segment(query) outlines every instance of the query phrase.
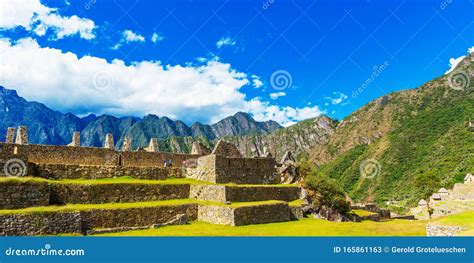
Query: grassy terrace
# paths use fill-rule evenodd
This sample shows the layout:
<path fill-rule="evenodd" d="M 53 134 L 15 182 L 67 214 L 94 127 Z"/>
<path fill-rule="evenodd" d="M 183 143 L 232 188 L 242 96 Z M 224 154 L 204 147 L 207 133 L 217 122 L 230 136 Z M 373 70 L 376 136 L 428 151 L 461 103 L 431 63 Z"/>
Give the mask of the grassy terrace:
<path fill-rule="evenodd" d="M 0 214 L 11 214 L 34 213 L 61 212 L 74 211 L 81 211 L 97 209 L 121 209 L 140 208 L 144 207 L 167 206 L 173 206 L 193 203 L 197 203 L 197 201 L 193 199 L 173 199 L 175 200 L 155 201 L 145 202 L 123 203 L 115 203 L 93 204 L 70 204 L 58 206 L 45 206 L 33 207 L 18 209 L 8 209 L 0 210 Z"/>
<path fill-rule="evenodd" d="M 86 185 L 95 184 L 189 184 L 212 185 L 236 186 L 239 187 L 295 187 L 294 185 L 284 184 L 259 185 L 241 184 L 234 184 L 230 183 L 226 184 L 217 184 L 210 182 L 202 181 L 194 179 L 188 178 L 169 178 L 165 180 L 152 180 L 138 179 L 127 176 L 113 178 L 91 179 L 74 179 L 52 180 L 42 178 L 32 177 L 0 177 L 0 183 L 5 182 L 11 181 L 24 182 L 50 183 L 67 184 L 82 184 Z"/>
<path fill-rule="evenodd" d="M 373 215 L 376 214 L 376 213 L 364 210 L 352 210 L 351 212 L 357 215 L 362 217 L 367 216 Z"/>
<path fill-rule="evenodd" d="M 474 211 L 469 211 L 467 212 L 461 213 L 448 216 L 433 220 L 433 224 L 437 225 L 458 226 L 464 227 L 468 229 L 467 230 L 460 233 L 460 235 L 469 236 L 474 236 Z"/>
<path fill-rule="evenodd" d="M 8 209 L 0 210 L 0 214 L 19 214 L 56 212 L 81 211 L 99 209 L 124 209 L 148 207 L 163 206 L 174 206 L 186 204 L 197 204 L 208 205 L 223 206 L 232 208 L 261 205 L 269 204 L 286 203 L 283 201 L 274 200 L 250 202 L 234 202 L 228 205 L 223 203 L 217 202 L 204 201 L 193 199 L 172 199 L 174 200 L 154 201 L 143 202 L 121 203 L 88 204 L 70 204 L 57 206 L 53 205 L 49 206 L 45 206 L 31 207 L 19 209 Z M 299 200 L 288 203 L 290 205 L 298 205 Z"/>
<path fill-rule="evenodd" d="M 425 228 L 427 221 L 421 221 L 395 220 L 384 222 L 379 222 L 365 221 L 357 223 L 355 222 L 333 222 L 320 219 L 307 218 L 296 221 L 277 223 L 241 226 L 237 226 L 215 225 L 197 221 L 187 225 L 177 226 L 169 226 L 156 229 L 152 229 L 106 234 L 103 236 L 426 236 Z"/>

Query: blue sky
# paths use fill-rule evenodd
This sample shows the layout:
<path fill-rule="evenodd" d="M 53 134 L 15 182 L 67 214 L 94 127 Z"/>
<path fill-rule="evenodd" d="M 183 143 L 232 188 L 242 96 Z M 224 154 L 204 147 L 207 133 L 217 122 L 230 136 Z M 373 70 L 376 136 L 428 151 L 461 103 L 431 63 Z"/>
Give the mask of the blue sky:
<path fill-rule="evenodd" d="M 3 65 L 0 69 L 0 85 L 15 89 L 27 99 L 40 101 L 53 108 L 82 115 L 90 113 L 141 116 L 150 113 L 183 120 L 188 123 L 199 121 L 209 123 L 241 110 L 251 112 L 257 120 L 274 119 L 285 126 L 323 113 L 340 120 L 371 100 L 393 91 L 416 87 L 446 72 L 458 57 L 465 55 L 474 42 L 474 1 L 373 1 L 291 1 L 275 0 L 253 1 L 141 1 L 98 0 L 76 1 L 3 0 L 0 15 L 0 56 Z"/>

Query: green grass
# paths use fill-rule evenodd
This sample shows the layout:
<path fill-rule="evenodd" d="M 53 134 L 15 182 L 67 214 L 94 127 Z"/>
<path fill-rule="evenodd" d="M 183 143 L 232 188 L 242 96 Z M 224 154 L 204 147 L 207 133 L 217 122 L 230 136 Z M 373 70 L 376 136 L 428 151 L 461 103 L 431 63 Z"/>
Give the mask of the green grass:
<path fill-rule="evenodd" d="M 365 221 L 357 223 L 353 222 L 333 222 L 320 219 L 309 218 L 305 218 L 301 220 L 281 223 L 240 226 L 235 227 L 222 225 L 215 225 L 197 221 L 187 225 L 177 226 L 169 226 L 156 229 L 129 231 L 117 233 L 104 234 L 104 236 L 426 236 L 425 227 L 426 221 L 395 220 L 384 222 L 379 222 Z"/>
<path fill-rule="evenodd" d="M 433 224 L 437 225 L 458 226 L 467 228 L 467 230 L 460 233 L 460 235 L 463 235 L 474 236 L 474 211 L 467 211 L 467 212 L 451 215 L 437 219 L 433 220 Z"/>
<path fill-rule="evenodd" d="M 264 185 L 242 184 L 234 184 L 230 183 L 226 184 L 217 184 L 210 182 L 202 181 L 194 179 L 188 178 L 168 178 L 164 180 L 156 180 L 138 179 L 128 176 L 124 176 L 122 177 L 112 178 L 90 179 L 73 179 L 51 180 L 46 179 L 42 178 L 32 177 L 4 177 L 0 178 L 0 183 L 5 182 L 19 182 L 42 183 L 72 184 L 81 184 L 85 185 L 96 184 L 183 184 L 206 185 L 220 185 L 236 187 L 298 187 L 298 186 L 287 184 L 272 184 Z"/>
<path fill-rule="evenodd" d="M 94 204 L 70 204 L 59 206 L 46 206 L 32 207 L 20 209 L 8 209 L 0 210 L 0 214 L 19 214 L 57 212 L 80 211 L 90 210 L 97 209 L 121 209 L 140 208 L 144 207 L 167 206 L 181 205 L 184 204 L 197 203 L 196 199 L 173 199 L 175 200 L 155 201 L 144 202 L 124 203 L 116 203 Z"/>
<path fill-rule="evenodd" d="M 351 212 L 357 215 L 362 217 L 367 216 L 373 215 L 376 214 L 376 213 L 364 210 L 352 210 Z"/>

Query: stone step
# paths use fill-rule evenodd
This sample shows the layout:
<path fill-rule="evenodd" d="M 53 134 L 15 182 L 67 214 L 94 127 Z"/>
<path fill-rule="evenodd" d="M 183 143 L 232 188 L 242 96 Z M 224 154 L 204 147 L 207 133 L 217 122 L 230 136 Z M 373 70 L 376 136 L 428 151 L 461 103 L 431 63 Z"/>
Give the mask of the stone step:
<path fill-rule="evenodd" d="M 270 185 L 265 186 L 255 185 L 217 185 L 211 184 L 205 185 L 193 184 L 190 188 L 190 198 L 201 200 L 226 203 L 227 202 L 249 202 L 271 200 L 289 201 L 298 200 L 301 195 L 301 188 L 298 186 L 278 185 L 280 186 Z"/>
<path fill-rule="evenodd" d="M 302 217 L 301 209 L 298 210 L 298 207 L 290 207 L 288 203 L 283 201 L 268 201 L 264 202 L 253 202 L 224 205 L 216 203 L 199 204 L 198 211 L 198 220 L 214 224 L 219 224 L 235 226 L 254 224 L 260 224 L 291 221 Z"/>
<path fill-rule="evenodd" d="M 52 235 L 69 233 L 70 234 L 84 234 L 93 229 L 101 229 L 128 228 L 167 224 L 176 219 L 179 215 L 181 221 L 192 221 L 197 219 L 198 204 L 195 200 L 185 199 L 179 200 L 170 200 L 164 201 L 131 203 L 74 205 L 35 207 L 22 209 L 0 210 L 0 236 L 11 235 L 19 236 L 24 235 Z"/>

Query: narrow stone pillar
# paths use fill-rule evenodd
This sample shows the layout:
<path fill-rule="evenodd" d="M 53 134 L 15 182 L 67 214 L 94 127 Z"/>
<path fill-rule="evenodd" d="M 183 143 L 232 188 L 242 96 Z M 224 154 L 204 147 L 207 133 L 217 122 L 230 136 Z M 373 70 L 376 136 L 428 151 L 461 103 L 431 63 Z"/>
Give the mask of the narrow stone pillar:
<path fill-rule="evenodd" d="M 19 126 L 17 131 L 16 142 L 14 143 L 18 144 L 23 145 L 28 145 L 28 140 L 27 127 L 25 126 Z"/>
<path fill-rule="evenodd" d="M 106 135 L 104 148 L 111 149 L 113 150 L 114 148 L 114 141 L 113 134 L 111 133 L 107 133 Z"/>
<path fill-rule="evenodd" d="M 147 151 L 152 152 L 158 152 L 159 150 L 158 142 L 157 138 L 152 138 L 150 139 L 149 148 L 148 146 Z"/>
<path fill-rule="evenodd" d="M 6 143 L 8 144 L 12 144 L 14 143 L 15 129 L 14 127 L 9 127 L 7 128 Z"/>
<path fill-rule="evenodd" d="M 71 146 L 75 147 L 79 147 L 81 146 L 80 141 L 80 132 L 76 131 L 73 134 L 72 140 L 70 144 L 68 145 Z"/>
<path fill-rule="evenodd" d="M 132 141 L 131 137 L 127 136 L 124 139 L 124 141 L 122 147 L 122 151 L 130 151 L 131 149 L 131 145 Z"/>

